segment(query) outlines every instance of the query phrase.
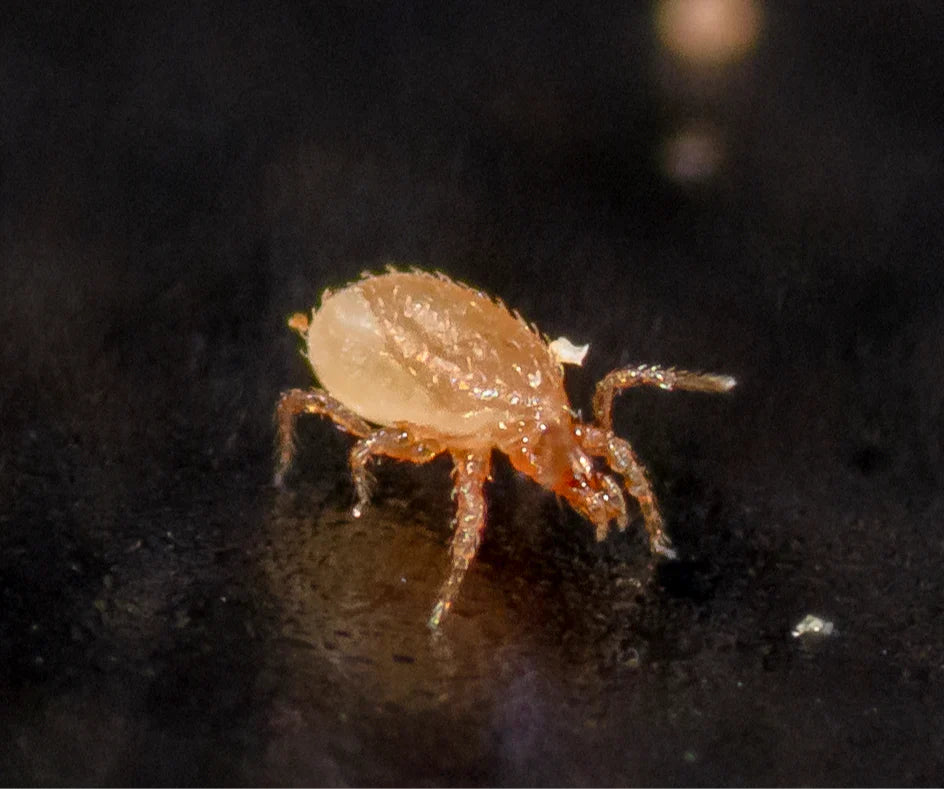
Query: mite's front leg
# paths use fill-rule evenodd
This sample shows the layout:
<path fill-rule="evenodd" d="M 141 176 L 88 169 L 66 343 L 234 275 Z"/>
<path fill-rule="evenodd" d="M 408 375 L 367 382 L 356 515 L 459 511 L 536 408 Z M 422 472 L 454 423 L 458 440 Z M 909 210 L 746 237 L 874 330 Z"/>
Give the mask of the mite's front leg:
<path fill-rule="evenodd" d="M 614 435 L 610 430 L 588 425 L 581 428 L 581 444 L 585 451 L 593 455 L 605 458 L 609 467 L 623 477 L 627 491 L 638 501 L 648 535 L 651 552 L 670 558 L 676 558 L 676 553 L 669 538 L 664 529 L 664 523 L 644 465 L 639 461 L 628 442 Z"/>
<path fill-rule="evenodd" d="M 356 502 L 351 513 L 358 519 L 365 511 L 369 502 L 372 480 L 366 466 L 373 457 L 383 456 L 419 464 L 428 462 L 442 452 L 443 448 L 434 441 L 416 438 L 410 426 L 406 424 L 376 429 L 357 442 L 350 452 L 350 466 L 356 493 Z"/>
<path fill-rule="evenodd" d="M 359 437 L 367 436 L 371 431 L 370 426 L 363 420 L 326 392 L 319 389 L 306 390 L 292 389 L 282 392 L 276 410 L 278 453 L 274 484 L 280 487 L 291 463 L 294 452 L 294 429 L 296 416 L 303 413 L 318 414 L 329 417 L 340 429 Z"/>
<path fill-rule="evenodd" d="M 456 528 L 451 546 L 452 564 L 450 574 L 441 589 L 439 598 L 428 621 L 428 626 L 434 630 L 438 629 L 441 620 L 450 610 L 467 570 L 474 558 L 480 544 L 485 525 L 486 509 L 484 494 L 484 485 L 489 474 L 490 456 L 470 453 L 454 453 L 454 495 L 457 507 L 456 518 Z"/>
<path fill-rule="evenodd" d="M 593 409 L 596 422 L 605 429 L 612 429 L 612 406 L 615 395 L 619 392 L 630 387 L 645 385 L 655 386 L 668 391 L 679 390 L 709 392 L 727 392 L 736 385 L 735 379 L 728 375 L 692 372 L 653 365 L 640 365 L 615 370 L 606 375 L 597 385 L 593 401 Z"/>

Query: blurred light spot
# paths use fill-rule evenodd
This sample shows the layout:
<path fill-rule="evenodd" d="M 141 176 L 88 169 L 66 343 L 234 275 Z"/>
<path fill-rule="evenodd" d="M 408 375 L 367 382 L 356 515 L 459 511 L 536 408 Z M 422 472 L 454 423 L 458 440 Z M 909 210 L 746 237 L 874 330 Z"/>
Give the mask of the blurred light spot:
<path fill-rule="evenodd" d="M 683 183 L 698 183 L 706 181 L 716 175 L 723 161 L 723 146 L 719 133 L 711 127 L 703 126 L 691 126 L 680 130 L 665 140 L 662 149 L 662 169 L 665 175 L 675 181 Z"/>
<path fill-rule="evenodd" d="M 757 0 L 660 0 L 656 8 L 655 25 L 662 44 L 673 53 L 686 59 L 704 64 L 725 62 L 741 58 L 753 49 L 757 42 L 761 25 L 761 10 Z"/>

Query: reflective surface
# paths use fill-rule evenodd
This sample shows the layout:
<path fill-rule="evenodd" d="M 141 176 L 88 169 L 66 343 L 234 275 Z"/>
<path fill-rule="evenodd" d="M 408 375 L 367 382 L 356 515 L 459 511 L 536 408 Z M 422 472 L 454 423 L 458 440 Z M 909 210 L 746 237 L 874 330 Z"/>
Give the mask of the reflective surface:
<path fill-rule="evenodd" d="M 315 10 L 288 3 L 251 9 L 140 8 L 132 14 L 14 9 L 0 33 L 3 146 L 0 150 L 0 781 L 10 784 L 938 784 L 944 768 L 944 629 L 941 612 L 944 311 L 941 306 L 942 172 L 937 24 L 921 3 L 822 10 L 813 18 L 748 3 L 758 27 L 732 60 L 698 63 L 660 45 L 657 8 L 529 11 L 516 6 Z M 298 463 L 282 492 L 271 487 L 277 393 L 310 380 L 286 317 L 313 304 L 319 292 L 393 260 L 433 266 L 505 299 L 548 333 L 592 346 L 582 368 L 567 371 L 570 400 L 587 414 L 594 381 L 617 365 L 651 362 L 729 372 L 740 382 L 730 398 L 639 390 L 617 400 L 615 426 L 649 467 L 680 561 L 653 563 L 638 524 L 598 545 L 589 524 L 496 458 L 485 542 L 439 635 L 424 624 L 450 562 L 450 464 L 381 465 L 373 508 L 352 520 L 347 438 L 319 419 L 300 420 Z M 832 634 L 791 634 L 809 614 L 834 624 Z"/>

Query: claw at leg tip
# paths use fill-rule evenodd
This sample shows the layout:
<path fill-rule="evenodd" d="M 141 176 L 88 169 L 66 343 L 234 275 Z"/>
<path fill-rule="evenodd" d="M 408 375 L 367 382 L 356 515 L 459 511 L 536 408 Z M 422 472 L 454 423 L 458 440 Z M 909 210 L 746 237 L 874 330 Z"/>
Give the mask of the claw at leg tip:
<path fill-rule="evenodd" d="M 658 554 L 667 559 L 677 559 L 678 555 L 669 538 L 662 535 L 661 537 L 652 543 L 652 552 Z"/>

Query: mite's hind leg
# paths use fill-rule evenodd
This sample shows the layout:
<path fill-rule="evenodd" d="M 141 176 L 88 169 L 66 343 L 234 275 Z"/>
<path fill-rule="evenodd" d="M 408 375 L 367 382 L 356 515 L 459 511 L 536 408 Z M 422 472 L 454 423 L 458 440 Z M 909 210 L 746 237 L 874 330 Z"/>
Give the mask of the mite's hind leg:
<path fill-rule="evenodd" d="M 372 480 L 367 468 L 368 463 L 374 456 L 384 456 L 420 464 L 431 460 L 444 450 L 436 441 L 416 438 L 409 425 L 398 425 L 376 429 L 370 432 L 354 445 L 350 454 L 350 466 L 356 493 L 356 501 L 352 511 L 353 517 L 358 518 L 363 514 L 369 502 Z"/>
<path fill-rule="evenodd" d="M 454 497 L 456 501 L 456 525 L 451 547 L 452 564 L 449 576 L 441 588 L 439 598 L 428 621 L 428 626 L 436 631 L 442 619 L 450 610 L 467 570 L 474 558 L 480 544 L 485 525 L 486 509 L 484 494 L 484 485 L 489 474 L 490 456 L 470 453 L 453 454 L 454 470 Z"/>
<path fill-rule="evenodd" d="M 651 552 L 670 558 L 676 558 L 676 553 L 669 538 L 664 529 L 664 524 L 656 498 L 647 476 L 646 469 L 636 456 L 628 442 L 616 436 L 609 430 L 587 425 L 582 431 L 581 444 L 585 451 L 592 455 L 604 458 L 611 469 L 622 476 L 627 491 L 638 501 L 648 535 Z"/>
<path fill-rule="evenodd" d="M 654 386 L 668 391 L 679 390 L 710 392 L 727 392 L 736 385 L 735 379 L 728 375 L 692 372 L 653 365 L 640 365 L 615 370 L 606 375 L 597 385 L 593 401 L 593 412 L 598 425 L 608 430 L 612 428 L 612 406 L 615 395 L 622 390 L 635 386 L 646 385 Z"/>
<path fill-rule="evenodd" d="M 317 389 L 308 390 L 292 389 L 282 392 L 276 410 L 277 432 L 277 464 L 273 482 L 277 486 L 281 486 L 294 454 L 294 429 L 296 416 L 303 413 L 318 414 L 329 417 L 340 429 L 359 437 L 367 436 L 371 431 L 371 426 L 324 391 Z"/>

